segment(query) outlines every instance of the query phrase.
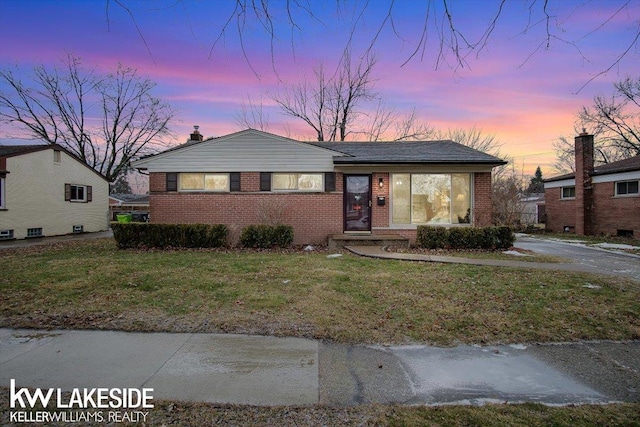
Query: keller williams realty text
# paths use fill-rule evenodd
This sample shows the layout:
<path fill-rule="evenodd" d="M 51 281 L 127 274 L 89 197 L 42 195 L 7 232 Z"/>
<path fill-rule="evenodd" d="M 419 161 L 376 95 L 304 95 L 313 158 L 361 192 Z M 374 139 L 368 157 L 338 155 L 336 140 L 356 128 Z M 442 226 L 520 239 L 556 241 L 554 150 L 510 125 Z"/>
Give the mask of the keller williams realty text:
<path fill-rule="evenodd" d="M 105 423 L 103 422 L 113 423 L 130 422 L 128 423 L 144 422 L 149 412 L 135 411 L 88 411 L 84 412 L 80 411 L 58 412 L 36 411 L 12 411 L 10 414 L 10 421 L 14 423 L 49 423 L 60 422 L 65 423 L 88 422 Z"/>
<path fill-rule="evenodd" d="M 85 422 L 89 421 L 98 422 L 130 422 L 145 421 L 148 413 L 141 410 L 154 408 L 152 401 L 153 388 L 81 388 L 75 388 L 70 391 L 68 399 L 64 398 L 62 390 L 52 388 L 46 389 L 36 388 L 31 391 L 27 388 L 16 389 L 15 379 L 10 379 L 10 408 L 19 410 L 10 412 L 10 418 L 12 422 Z M 57 412 L 45 410 L 51 404 L 55 404 L 58 410 L 62 409 L 71 410 Z M 106 409 L 109 411 L 96 411 L 96 409 Z M 26 412 L 19 409 L 27 409 Z M 41 406 L 36 409 L 36 405 Z"/>

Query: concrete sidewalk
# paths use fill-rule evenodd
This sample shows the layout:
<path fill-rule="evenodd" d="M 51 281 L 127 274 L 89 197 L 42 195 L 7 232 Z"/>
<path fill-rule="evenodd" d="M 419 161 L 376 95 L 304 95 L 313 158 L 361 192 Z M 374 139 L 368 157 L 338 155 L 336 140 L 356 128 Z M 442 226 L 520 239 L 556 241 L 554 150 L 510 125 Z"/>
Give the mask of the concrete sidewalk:
<path fill-rule="evenodd" d="M 543 263 L 524 261 L 489 259 L 478 259 L 453 256 L 437 256 L 425 254 L 390 252 L 386 251 L 383 247 L 377 246 L 345 246 L 346 249 L 355 254 L 360 256 L 385 259 L 431 262 L 488 266 L 533 269 L 579 272 L 594 274 L 601 274 L 613 276 L 617 276 L 621 275 L 617 271 L 604 269 L 589 265 L 574 263 Z"/>
<path fill-rule="evenodd" d="M 0 329 L 0 386 L 8 387 L 12 378 L 18 387 L 60 388 L 153 388 L 153 399 L 261 405 L 308 405 L 312 404 L 349 405 L 373 403 L 428 404 L 476 404 L 488 402 L 533 402 L 553 404 L 607 403 L 617 401 L 640 402 L 640 341 L 624 342 L 590 342 L 526 346 L 522 345 L 442 348 L 421 345 L 407 346 L 374 346 L 329 344 L 307 339 L 217 334 L 140 333 L 65 330 L 49 331 Z"/>

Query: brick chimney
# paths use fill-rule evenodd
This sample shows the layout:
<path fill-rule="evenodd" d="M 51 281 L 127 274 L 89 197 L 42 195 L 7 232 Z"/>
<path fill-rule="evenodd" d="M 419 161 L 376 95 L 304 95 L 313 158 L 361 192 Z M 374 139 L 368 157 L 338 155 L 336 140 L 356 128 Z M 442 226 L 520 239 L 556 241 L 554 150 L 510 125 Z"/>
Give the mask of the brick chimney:
<path fill-rule="evenodd" d="M 583 128 L 583 132 L 575 138 L 575 197 L 576 219 L 575 232 L 579 235 L 593 235 L 593 212 L 592 175 L 594 168 L 594 136 L 588 134 Z"/>
<path fill-rule="evenodd" d="M 203 135 L 199 133 L 199 127 L 198 125 L 194 125 L 194 129 L 193 133 L 190 134 L 190 141 L 199 141 L 199 142 L 203 141 Z"/>

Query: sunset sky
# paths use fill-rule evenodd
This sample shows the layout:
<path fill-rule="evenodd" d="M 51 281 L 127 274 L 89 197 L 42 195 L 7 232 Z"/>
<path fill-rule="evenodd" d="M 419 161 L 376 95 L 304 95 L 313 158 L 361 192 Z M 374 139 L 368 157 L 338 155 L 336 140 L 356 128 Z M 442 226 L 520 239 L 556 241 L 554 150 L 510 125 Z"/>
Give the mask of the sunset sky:
<path fill-rule="evenodd" d="M 350 38 L 354 55 L 360 55 L 369 46 L 388 13 L 389 1 L 376 0 L 338 3 L 332 0 L 292 2 L 289 16 L 285 1 L 269 1 L 276 37 L 272 40 L 252 14 L 247 17 L 243 34 L 244 55 L 237 30 L 237 21 L 233 20 L 222 38 L 218 38 L 236 2 L 230 1 L 160 0 L 156 1 L 110 0 L 0 0 L 0 65 L 26 71 L 38 64 L 58 65 L 67 52 L 81 57 L 85 65 L 106 71 L 121 63 L 158 82 L 156 95 L 170 103 L 179 113 L 172 127 L 176 144 L 184 142 L 195 124 L 206 137 L 223 135 L 240 129 L 234 119 L 245 99 L 263 100 L 272 133 L 310 140 L 314 136 L 304 124 L 279 114 L 268 94 L 277 92 L 280 85 L 299 81 L 318 64 L 334 68 Z M 547 50 L 545 39 L 547 29 L 542 1 L 508 0 L 484 50 L 469 55 L 464 68 L 457 67 L 450 53 L 436 69 L 439 26 L 443 26 L 443 0 L 431 1 L 426 48 L 404 64 L 418 45 L 426 15 L 425 1 L 396 0 L 391 13 L 392 19 L 380 31 L 373 48 L 378 59 L 375 88 L 388 104 L 404 112 L 414 107 L 421 119 L 440 129 L 478 127 L 502 143 L 502 152 L 514 158 L 516 167 L 531 175 L 539 164 L 545 177 L 554 175 L 552 142 L 562 135 L 573 138 L 575 115 L 581 106 L 590 105 L 594 95 L 612 94 L 612 83 L 640 72 L 640 46 L 634 38 L 640 23 L 640 0 L 549 0 L 551 40 Z M 498 0 L 448 0 L 455 27 L 470 41 L 478 41 L 500 4 Z M 597 74 L 610 68 L 627 48 L 630 52 L 602 76 Z M 17 136 L 14 131 L 1 129 L 0 137 Z M 297 4 L 308 5 L 314 15 L 297 8 Z"/>

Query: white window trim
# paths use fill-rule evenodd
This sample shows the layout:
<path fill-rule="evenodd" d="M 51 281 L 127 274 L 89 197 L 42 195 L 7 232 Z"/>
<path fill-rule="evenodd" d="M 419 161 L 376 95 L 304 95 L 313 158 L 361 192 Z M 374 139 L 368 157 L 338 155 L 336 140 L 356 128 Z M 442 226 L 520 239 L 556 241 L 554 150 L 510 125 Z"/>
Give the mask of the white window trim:
<path fill-rule="evenodd" d="M 640 180 L 635 180 L 631 179 L 633 180 L 628 180 L 618 181 L 614 182 L 614 197 L 618 198 L 639 197 L 640 195 L 640 188 L 639 188 L 639 192 L 634 193 L 618 194 L 618 184 L 620 183 L 627 182 L 638 182 L 639 187 L 640 187 Z"/>
<path fill-rule="evenodd" d="M 218 172 L 179 172 L 178 175 L 178 179 L 177 186 L 178 192 L 191 193 L 230 193 L 230 173 Z M 203 175 L 203 182 L 206 181 L 206 175 L 219 175 L 227 177 L 227 184 L 225 189 L 212 190 L 202 189 L 182 189 L 181 187 L 183 174 L 199 174 Z"/>
<path fill-rule="evenodd" d="M 324 172 L 271 172 L 271 191 L 279 193 L 313 193 L 324 192 L 324 188 L 325 184 L 324 179 Z M 317 189 L 298 189 L 300 188 L 292 189 L 274 189 L 274 180 L 276 175 L 298 175 L 298 181 L 299 179 L 299 175 L 316 175 L 320 176 L 320 187 Z"/>
<path fill-rule="evenodd" d="M 471 227 L 475 221 L 475 211 L 474 207 L 475 193 L 475 173 L 471 172 L 431 173 L 429 172 L 402 172 L 398 174 L 408 174 L 410 177 L 409 181 L 411 182 L 411 175 L 430 174 L 448 175 L 451 176 L 461 174 L 468 174 L 470 190 L 469 199 L 470 204 L 469 223 L 455 223 L 451 222 L 447 223 L 393 223 L 393 206 L 394 202 L 393 191 L 393 185 L 389 185 L 389 227 L 383 227 L 381 228 L 396 229 L 400 230 L 405 229 L 410 230 L 417 229 L 418 226 L 424 226 L 457 227 Z M 413 215 L 411 211 L 411 207 L 413 204 L 413 194 L 410 190 L 410 213 L 411 221 Z M 394 178 L 392 177 L 396 174 L 392 173 L 389 176 L 389 182 L 392 183 Z M 450 207 L 450 222 L 452 213 Z"/>
<path fill-rule="evenodd" d="M 70 202 L 83 203 L 87 202 L 88 196 L 88 192 L 87 185 L 82 185 L 70 184 L 71 190 L 71 195 L 69 200 Z M 83 197 L 82 199 L 78 198 L 73 198 L 73 189 L 74 187 L 79 188 L 83 188 Z M 77 195 L 77 191 L 76 189 L 76 193 Z"/>
<path fill-rule="evenodd" d="M 569 185 L 561 187 L 560 194 L 560 199 L 563 200 L 575 200 L 575 195 L 572 197 L 564 197 L 564 189 L 567 188 L 574 188 L 574 195 L 575 193 L 575 185 Z"/>

